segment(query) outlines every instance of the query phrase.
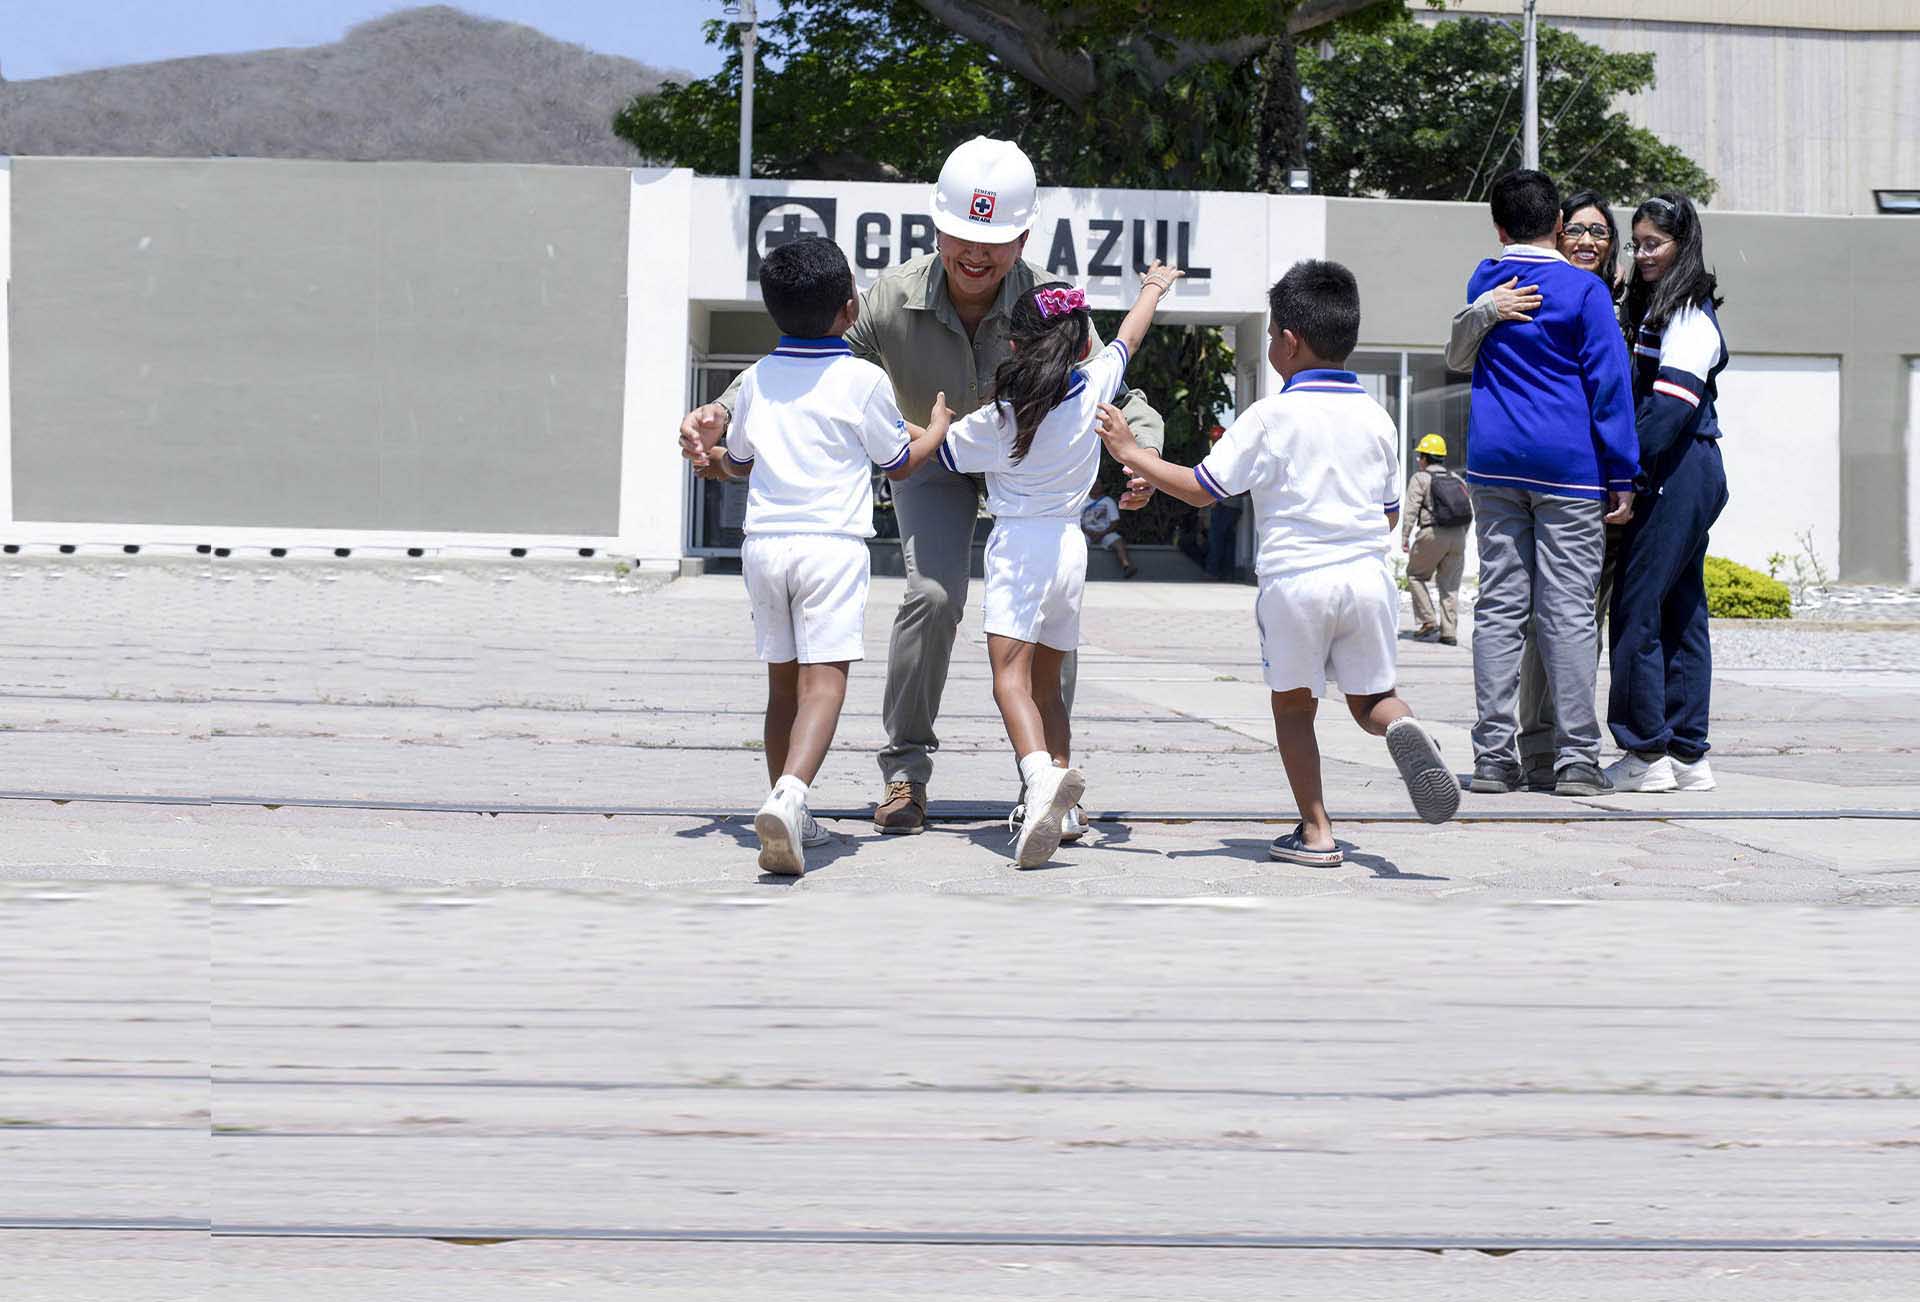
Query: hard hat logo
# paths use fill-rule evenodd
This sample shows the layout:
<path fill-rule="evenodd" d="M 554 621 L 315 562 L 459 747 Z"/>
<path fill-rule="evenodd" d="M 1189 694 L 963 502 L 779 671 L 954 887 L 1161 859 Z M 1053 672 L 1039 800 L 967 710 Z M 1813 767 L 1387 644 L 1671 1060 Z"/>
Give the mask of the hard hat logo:
<path fill-rule="evenodd" d="M 937 230 L 950 237 L 971 242 L 1008 244 L 1026 233 L 1034 221 L 1037 203 L 1037 181 L 1031 161 L 1013 142 L 977 136 L 954 149 L 945 162 L 933 193 L 929 213 Z"/>

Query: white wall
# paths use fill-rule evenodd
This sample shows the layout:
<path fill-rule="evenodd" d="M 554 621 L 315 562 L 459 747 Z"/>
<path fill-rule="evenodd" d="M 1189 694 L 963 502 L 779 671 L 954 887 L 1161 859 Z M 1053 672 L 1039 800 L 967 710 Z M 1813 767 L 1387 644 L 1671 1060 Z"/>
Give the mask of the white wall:
<path fill-rule="evenodd" d="M 9 323 L 10 317 L 9 290 L 11 272 L 11 159 L 0 154 L 0 523 L 11 523 L 13 519 L 10 359 Z"/>
<path fill-rule="evenodd" d="M 1736 356 L 1719 378 L 1717 410 L 1723 433 L 1722 447 L 1730 493 L 1729 504 L 1713 531 L 1710 552 L 1765 571 L 1770 553 L 1803 554 L 1802 536 L 1810 536 L 1815 554 L 1830 575 L 1838 572 L 1840 526 L 1840 369 L 1837 357 Z"/>
<path fill-rule="evenodd" d="M 619 526 L 620 545 L 642 559 L 676 559 L 684 553 L 686 465 L 679 455 L 675 433 L 688 404 L 690 266 L 683 252 L 692 216 L 692 174 L 688 171 L 634 170 L 631 184 L 627 279 L 628 309 Z"/>
<path fill-rule="evenodd" d="M 1920 587 L 1920 359 L 1909 359 L 1909 370 L 1907 414 L 1906 460 L 1908 487 L 1907 540 L 1908 583 Z"/>

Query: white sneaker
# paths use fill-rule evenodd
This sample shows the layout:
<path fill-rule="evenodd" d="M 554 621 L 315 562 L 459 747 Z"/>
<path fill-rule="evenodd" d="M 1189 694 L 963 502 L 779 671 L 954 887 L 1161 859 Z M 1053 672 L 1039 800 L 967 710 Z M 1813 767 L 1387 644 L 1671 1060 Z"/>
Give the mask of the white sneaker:
<path fill-rule="evenodd" d="M 830 843 L 833 839 L 833 835 L 822 827 L 815 819 L 811 812 L 803 806 L 802 810 L 803 816 L 801 842 L 804 848 L 816 848 Z"/>
<path fill-rule="evenodd" d="M 1024 813 L 1015 842 L 1015 859 L 1020 868 L 1040 867 L 1050 859 L 1062 839 L 1063 821 L 1084 792 L 1085 776 L 1079 769 L 1051 767 L 1028 785 Z"/>
<path fill-rule="evenodd" d="M 1670 757 L 1663 755 L 1651 761 L 1629 751 L 1621 759 L 1606 767 L 1604 772 L 1616 792 L 1625 793 L 1637 792 L 1646 793 L 1671 792 L 1679 788 L 1674 765 Z"/>
<path fill-rule="evenodd" d="M 804 872 L 805 825 L 812 821 L 801 801 L 776 791 L 769 796 L 754 818 L 754 827 L 761 843 L 758 865 L 762 871 L 769 874 L 799 876 Z"/>
<path fill-rule="evenodd" d="M 1696 761 L 1689 763 L 1671 755 L 1669 759 L 1675 775 L 1677 791 L 1710 791 L 1715 789 L 1717 784 L 1705 756 Z"/>
<path fill-rule="evenodd" d="M 1063 817 L 1061 838 L 1062 843 L 1076 842 L 1084 836 L 1089 827 L 1082 808 L 1077 804 Z M 1025 817 L 1026 806 L 1023 802 L 1013 807 L 1009 815 L 1008 828 L 1016 834 Z"/>

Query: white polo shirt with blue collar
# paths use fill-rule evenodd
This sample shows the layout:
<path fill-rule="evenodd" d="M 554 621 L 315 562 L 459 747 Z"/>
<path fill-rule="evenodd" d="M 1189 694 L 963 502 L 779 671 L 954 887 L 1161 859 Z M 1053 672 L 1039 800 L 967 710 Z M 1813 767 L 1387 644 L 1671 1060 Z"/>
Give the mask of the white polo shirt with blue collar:
<path fill-rule="evenodd" d="M 726 454 L 735 466 L 752 466 L 744 529 L 747 534 L 810 533 L 873 537 L 871 467 L 876 464 L 886 471 L 905 464 L 911 442 L 885 370 L 856 356 L 843 338 L 808 339 L 783 336 L 774 351 L 744 372 L 726 442 Z"/>
<path fill-rule="evenodd" d="M 1398 426 L 1392 417 L 1368 395 L 1351 371 L 1315 368 L 1294 374 L 1281 391 L 1251 405 L 1222 436 L 1194 473 L 1202 487 L 1218 501 L 1250 492 L 1258 537 L 1256 571 L 1261 579 L 1366 557 L 1384 558 L 1387 525 L 1382 515 L 1399 509 Z"/>
<path fill-rule="evenodd" d="M 1076 369 L 1060 402 L 1042 419 L 1025 457 L 1017 462 L 1011 458 L 1017 426 L 1010 406 L 991 402 L 952 424 L 938 454 L 946 468 L 957 473 L 986 473 L 988 509 L 997 518 L 1059 518 L 1077 522 L 1096 479 L 1102 445 L 1096 430 L 1099 403 L 1116 401 L 1123 392 L 1129 353 L 1125 343 L 1115 339 Z"/>

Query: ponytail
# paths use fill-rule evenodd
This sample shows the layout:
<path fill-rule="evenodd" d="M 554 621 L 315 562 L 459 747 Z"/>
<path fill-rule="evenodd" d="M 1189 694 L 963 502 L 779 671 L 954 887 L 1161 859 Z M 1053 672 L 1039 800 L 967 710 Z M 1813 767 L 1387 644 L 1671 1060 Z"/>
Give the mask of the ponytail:
<path fill-rule="evenodd" d="M 1074 368 L 1085 355 L 1092 331 L 1091 317 L 1080 292 L 1063 282 L 1050 282 L 1020 296 L 1010 316 L 1009 333 L 1016 350 L 995 371 L 991 400 L 1011 407 L 1016 430 L 1011 459 L 1016 464 L 1025 458 L 1046 415 L 1064 399 Z"/>

